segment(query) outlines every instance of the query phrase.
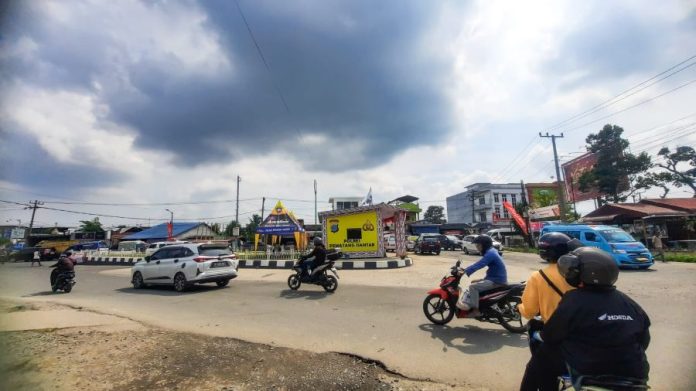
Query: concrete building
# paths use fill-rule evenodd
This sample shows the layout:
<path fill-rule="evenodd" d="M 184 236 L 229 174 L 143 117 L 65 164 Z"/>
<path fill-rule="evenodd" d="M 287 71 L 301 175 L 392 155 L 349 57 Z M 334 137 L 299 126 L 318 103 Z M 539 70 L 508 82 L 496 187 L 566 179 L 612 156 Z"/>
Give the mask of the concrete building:
<path fill-rule="evenodd" d="M 363 199 L 363 197 L 333 197 L 328 200 L 332 205 L 332 210 L 339 210 L 350 209 L 358 207 Z"/>
<path fill-rule="evenodd" d="M 446 198 L 448 223 L 461 223 L 497 226 L 506 227 L 510 225 L 510 216 L 501 203 L 507 201 L 514 205 L 522 202 L 522 189 L 519 183 L 494 184 L 488 183 L 477 183 L 466 187 L 464 192 L 451 196 Z"/>

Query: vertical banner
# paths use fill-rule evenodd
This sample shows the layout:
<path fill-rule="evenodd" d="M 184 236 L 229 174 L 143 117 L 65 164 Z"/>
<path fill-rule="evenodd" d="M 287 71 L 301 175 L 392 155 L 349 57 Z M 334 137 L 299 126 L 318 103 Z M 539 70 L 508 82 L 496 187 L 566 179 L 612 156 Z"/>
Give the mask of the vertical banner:
<path fill-rule="evenodd" d="M 513 206 L 507 201 L 503 201 L 503 205 L 508 212 L 510 214 L 517 224 L 521 229 L 525 235 L 528 235 L 528 230 L 526 224 L 524 220 L 517 212 Z"/>
<path fill-rule="evenodd" d="M 167 230 L 168 240 L 172 240 L 173 238 L 173 224 L 171 221 L 167 223 Z"/>
<path fill-rule="evenodd" d="M 395 251 L 397 256 L 402 259 L 406 257 L 407 253 L 406 244 L 405 225 L 407 214 L 405 211 L 398 211 L 395 216 L 394 222 L 396 247 Z"/>

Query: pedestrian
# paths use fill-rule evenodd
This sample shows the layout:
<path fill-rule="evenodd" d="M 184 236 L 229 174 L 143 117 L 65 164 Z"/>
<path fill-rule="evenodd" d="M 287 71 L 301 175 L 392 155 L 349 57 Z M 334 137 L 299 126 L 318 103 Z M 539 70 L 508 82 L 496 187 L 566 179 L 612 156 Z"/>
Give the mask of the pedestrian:
<path fill-rule="evenodd" d="M 36 249 L 33 254 L 33 258 L 31 263 L 31 267 L 35 266 L 34 265 L 34 263 L 38 263 L 38 266 L 42 266 L 41 263 L 41 254 L 39 250 L 37 249 Z"/>
<path fill-rule="evenodd" d="M 655 259 L 658 253 L 660 257 L 662 261 L 662 262 L 666 262 L 661 235 L 661 233 L 659 230 L 655 230 L 652 239 L 653 248 L 655 253 L 654 257 Z"/>

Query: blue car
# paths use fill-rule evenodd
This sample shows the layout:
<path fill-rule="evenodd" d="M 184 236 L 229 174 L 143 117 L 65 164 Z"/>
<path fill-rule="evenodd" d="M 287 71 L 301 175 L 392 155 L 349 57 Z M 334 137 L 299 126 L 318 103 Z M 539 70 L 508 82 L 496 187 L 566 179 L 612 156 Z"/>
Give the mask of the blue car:
<path fill-rule="evenodd" d="M 549 232 L 560 232 L 579 240 L 585 245 L 599 248 L 607 252 L 612 256 L 619 267 L 648 269 L 654 262 L 653 257 L 649 250 L 644 245 L 622 229 L 616 227 L 599 225 L 565 224 L 567 225 L 548 225 L 543 227 L 541 231 L 542 235 Z"/>

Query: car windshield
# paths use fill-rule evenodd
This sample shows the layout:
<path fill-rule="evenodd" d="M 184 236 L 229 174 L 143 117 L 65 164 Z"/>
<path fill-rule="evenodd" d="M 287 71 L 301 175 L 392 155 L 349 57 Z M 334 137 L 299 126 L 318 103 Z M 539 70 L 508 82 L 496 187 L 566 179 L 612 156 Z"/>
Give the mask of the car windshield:
<path fill-rule="evenodd" d="M 606 240 L 610 243 L 623 242 L 635 242 L 636 240 L 626 232 L 621 230 L 606 230 L 602 231 L 599 231 L 600 235 Z"/>
<path fill-rule="evenodd" d="M 429 242 L 436 242 L 439 240 L 435 237 L 426 237 L 425 236 L 424 241 Z"/>

